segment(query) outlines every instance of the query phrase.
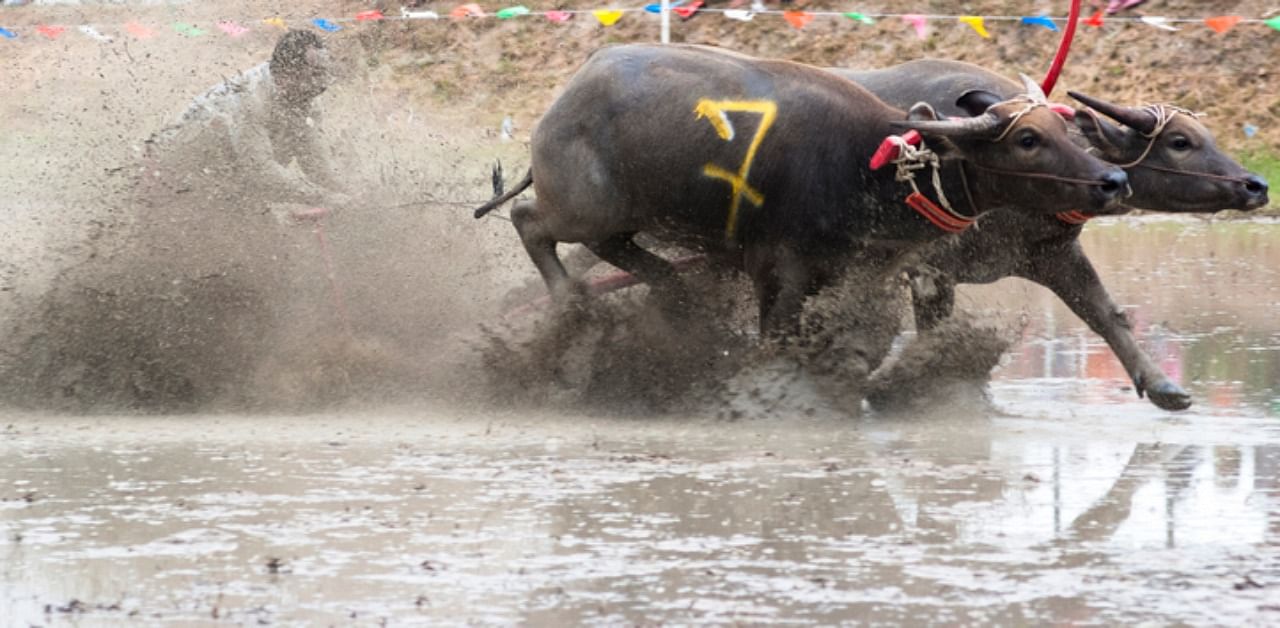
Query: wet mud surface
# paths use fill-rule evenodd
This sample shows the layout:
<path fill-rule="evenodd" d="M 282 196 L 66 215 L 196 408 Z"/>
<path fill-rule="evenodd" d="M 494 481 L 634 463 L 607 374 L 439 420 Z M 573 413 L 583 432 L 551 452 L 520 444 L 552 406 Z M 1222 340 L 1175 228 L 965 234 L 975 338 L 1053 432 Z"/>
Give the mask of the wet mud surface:
<path fill-rule="evenodd" d="M 837 421 L 798 418 L 730 422 L 691 417 L 637 420 L 483 413 L 424 408 L 290 418 L 205 416 L 162 419 L 7 417 L 0 451 L 0 600 L 17 623 L 137 618 L 174 623 L 208 620 L 248 623 L 534 624 L 923 622 L 928 623 L 1270 623 L 1278 618 L 1274 592 L 1280 587 L 1280 433 L 1272 417 L 1186 414 L 1173 418 L 1117 409 L 1076 414 L 1071 407 L 1016 417 L 965 415 Z M 997 403 L 1010 408 L 1027 392 L 1017 386 L 996 386 Z"/>

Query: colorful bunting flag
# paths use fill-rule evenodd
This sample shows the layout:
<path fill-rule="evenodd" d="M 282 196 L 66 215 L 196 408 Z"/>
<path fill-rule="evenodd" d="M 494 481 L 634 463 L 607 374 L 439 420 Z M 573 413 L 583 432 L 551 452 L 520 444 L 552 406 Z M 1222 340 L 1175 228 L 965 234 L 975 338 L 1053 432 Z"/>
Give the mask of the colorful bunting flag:
<path fill-rule="evenodd" d="M 866 25 L 871 25 L 875 23 L 875 20 L 859 12 L 847 12 L 842 15 L 848 18 Z"/>
<path fill-rule="evenodd" d="M 755 14 L 751 11 L 738 9 L 728 9 L 724 11 L 725 17 L 740 21 L 748 22 L 753 20 Z"/>
<path fill-rule="evenodd" d="M 223 20 L 216 23 L 217 28 L 230 37 L 238 37 L 248 32 L 249 29 L 231 20 Z"/>
<path fill-rule="evenodd" d="M 1084 23 L 1093 27 L 1101 27 L 1103 24 L 1103 19 L 1104 13 L 1102 10 L 1098 10 L 1090 17 L 1083 21 Z"/>
<path fill-rule="evenodd" d="M 623 11 L 619 10 L 595 10 L 591 12 L 602 26 L 611 26 L 617 22 L 623 15 Z"/>
<path fill-rule="evenodd" d="M 52 25 L 41 25 L 37 26 L 36 31 L 47 38 L 51 40 L 55 39 L 65 32 L 66 28 L 63 26 Z"/>
<path fill-rule="evenodd" d="M 126 31 L 138 39 L 147 39 L 153 36 L 154 32 L 150 29 L 136 22 L 127 22 L 125 26 Z"/>
<path fill-rule="evenodd" d="M 786 21 L 792 26 L 797 29 L 801 29 L 814 19 L 813 14 L 805 11 L 784 11 L 783 16 Z"/>
<path fill-rule="evenodd" d="M 279 17 L 271 17 L 263 19 L 263 23 L 283 30 L 287 29 L 287 25 L 283 19 Z"/>
<path fill-rule="evenodd" d="M 1242 20 L 1241 16 L 1227 15 L 1229 16 L 1217 16 L 1206 18 L 1205 22 L 1208 27 L 1217 33 L 1221 34 L 1230 30 Z"/>
<path fill-rule="evenodd" d="M 110 43 L 114 39 L 98 31 L 90 25 L 82 25 L 77 28 L 81 33 L 101 43 Z"/>
<path fill-rule="evenodd" d="M 694 15 L 704 3 L 703 0 L 695 0 L 691 4 L 675 7 L 673 11 L 685 21 Z"/>
<path fill-rule="evenodd" d="M 456 20 L 471 17 L 484 17 L 485 13 L 479 5 L 472 3 L 468 3 L 454 8 L 450 13 L 450 17 Z"/>
<path fill-rule="evenodd" d="M 172 28 L 177 32 L 185 36 L 192 37 L 197 37 L 206 34 L 206 32 L 191 24 L 183 22 L 176 22 L 172 24 Z"/>
<path fill-rule="evenodd" d="M 1052 19 L 1046 16 L 1025 16 L 1020 19 L 1022 24 L 1027 25 L 1040 26 L 1051 31 L 1056 31 L 1059 29 Z"/>
<path fill-rule="evenodd" d="M 0 37 L 11 40 L 17 38 L 18 34 L 15 32 L 2 27 L 0 27 Z"/>
<path fill-rule="evenodd" d="M 529 14 L 530 10 L 525 5 L 518 5 L 499 10 L 496 14 L 497 19 L 505 20 Z"/>
<path fill-rule="evenodd" d="M 378 21 L 384 19 L 385 15 L 379 10 L 373 9 L 375 10 L 369 10 L 358 12 L 355 16 L 356 21 Z"/>
<path fill-rule="evenodd" d="M 572 12 L 552 10 L 545 13 L 546 18 L 550 21 L 557 23 L 563 23 L 569 21 L 573 16 Z"/>
<path fill-rule="evenodd" d="M 984 18 L 980 16 L 967 15 L 959 17 L 959 21 L 968 25 L 980 36 L 983 38 L 989 39 L 990 35 L 985 27 Z"/>
<path fill-rule="evenodd" d="M 1280 16 L 1276 16 L 1269 19 L 1263 22 L 1268 26 L 1280 32 Z"/>
<path fill-rule="evenodd" d="M 1251 123 L 1245 123 L 1242 129 L 1244 133 L 1247 138 L 1253 138 L 1257 133 L 1259 129 Z"/>
<path fill-rule="evenodd" d="M 336 32 L 342 29 L 340 25 L 323 18 L 315 18 L 310 22 L 316 27 L 327 32 Z"/>
<path fill-rule="evenodd" d="M 913 27 L 919 39 L 926 39 L 928 32 L 927 25 L 925 16 L 917 14 L 907 14 L 902 16 L 902 20 Z"/>
<path fill-rule="evenodd" d="M 1159 16 L 1141 16 L 1140 21 L 1156 28 L 1169 31 L 1176 31 L 1181 30 L 1177 27 L 1175 27 L 1168 24 L 1168 18 Z"/>
<path fill-rule="evenodd" d="M 421 19 L 438 20 L 440 17 L 438 13 L 434 11 L 411 11 L 402 8 L 402 17 L 409 19 Z"/>

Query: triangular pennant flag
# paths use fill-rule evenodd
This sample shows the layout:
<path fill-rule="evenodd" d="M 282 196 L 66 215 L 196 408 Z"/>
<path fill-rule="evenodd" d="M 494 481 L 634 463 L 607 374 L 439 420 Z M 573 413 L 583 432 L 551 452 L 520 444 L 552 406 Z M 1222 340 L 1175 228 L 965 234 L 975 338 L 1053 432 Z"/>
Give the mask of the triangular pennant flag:
<path fill-rule="evenodd" d="M 469 17 L 484 17 L 485 13 L 477 4 L 469 3 L 454 8 L 450 13 L 450 17 L 454 19 L 461 19 Z"/>
<path fill-rule="evenodd" d="M 423 19 L 438 20 L 440 17 L 438 13 L 434 11 L 412 11 L 402 8 L 401 16 L 406 19 Z"/>
<path fill-rule="evenodd" d="M 217 28 L 230 37 L 238 37 L 249 31 L 249 29 L 231 20 L 223 20 L 216 23 Z"/>
<path fill-rule="evenodd" d="M 341 26 L 329 20 L 322 18 L 315 18 L 310 22 L 316 27 L 327 32 L 335 32 L 341 30 Z"/>
<path fill-rule="evenodd" d="M 1264 23 L 1274 29 L 1280 32 L 1280 16 L 1276 16 L 1265 21 Z"/>
<path fill-rule="evenodd" d="M 545 13 L 546 18 L 552 22 L 561 23 L 566 22 L 573 18 L 573 13 L 565 11 L 552 10 Z"/>
<path fill-rule="evenodd" d="M 724 11 L 724 16 L 730 19 L 747 22 L 753 20 L 755 14 L 751 11 L 738 9 L 728 9 Z"/>
<path fill-rule="evenodd" d="M 1101 27 L 1103 24 L 1103 20 L 1104 12 L 1101 10 L 1097 10 L 1092 16 L 1083 21 L 1084 23 L 1093 27 Z"/>
<path fill-rule="evenodd" d="M 980 36 L 983 38 L 990 38 L 990 34 L 985 27 L 984 17 L 968 15 L 959 17 L 959 21 L 968 25 Z"/>
<path fill-rule="evenodd" d="M 814 15 L 805 11 L 783 11 L 783 18 L 792 26 L 797 29 L 801 29 L 814 19 Z"/>
<path fill-rule="evenodd" d="M 1217 16 L 1206 18 L 1204 21 L 1208 27 L 1217 33 L 1221 34 L 1228 31 L 1238 24 L 1242 20 L 1241 16 L 1227 15 L 1229 16 Z"/>
<path fill-rule="evenodd" d="M 525 6 L 519 5 L 502 9 L 496 13 L 496 18 L 504 20 L 511 19 L 520 16 L 529 14 L 530 10 Z"/>
<path fill-rule="evenodd" d="M 1140 21 L 1156 28 L 1169 31 L 1176 31 L 1181 30 L 1177 27 L 1175 27 L 1168 24 L 1168 18 L 1159 16 L 1141 16 Z"/>
<path fill-rule="evenodd" d="M 87 25 L 82 25 L 77 28 L 78 30 L 85 35 L 93 39 L 102 43 L 109 43 L 114 40 L 110 37 L 100 32 L 91 26 Z"/>
<path fill-rule="evenodd" d="M 623 15 L 623 11 L 619 10 L 594 10 L 592 13 L 602 26 L 610 26 L 616 23 Z"/>
<path fill-rule="evenodd" d="M 901 16 L 903 21 L 912 26 L 917 34 L 918 38 L 923 39 L 927 38 L 927 25 L 925 16 L 917 14 L 907 14 Z"/>
<path fill-rule="evenodd" d="M 693 16 L 703 4 L 703 0 L 695 0 L 692 3 L 674 8 L 673 11 L 683 19 L 686 20 Z"/>
<path fill-rule="evenodd" d="M 54 25 L 52 26 L 43 24 L 36 27 L 37 32 L 51 40 L 55 39 L 65 32 L 66 28 L 67 27 Z"/>
<path fill-rule="evenodd" d="M 150 29 L 136 22 L 129 22 L 125 24 L 125 30 L 138 39 L 147 39 L 153 36 L 154 32 Z"/>
<path fill-rule="evenodd" d="M 0 27 L 0 37 L 11 40 L 17 38 L 18 34 L 15 32 L 2 27 Z"/>
<path fill-rule="evenodd" d="M 279 17 L 271 17 L 263 19 L 263 23 L 281 29 L 286 29 L 287 25 L 283 19 Z"/>
<path fill-rule="evenodd" d="M 378 21 L 384 19 L 385 15 L 379 10 L 373 9 L 375 10 L 369 10 L 358 12 L 355 16 L 356 21 Z"/>
<path fill-rule="evenodd" d="M 859 12 L 847 12 L 842 15 L 852 20 L 868 25 L 874 24 L 875 20 Z"/>
<path fill-rule="evenodd" d="M 1029 25 L 1040 26 L 1052 31 L 1056 31 L 1059 29 L 1052 19 L 1046 16 L 1025 16 L 1021 18 L 1020 22 L 1025 25 Z"/>
<path fill-rule="evenodd" d="M 204 35 L 206 32 L 191 24 L 183 22 L 176 22 L 171 25 L 175 31 L 189 37 L 195 37 Z"/>

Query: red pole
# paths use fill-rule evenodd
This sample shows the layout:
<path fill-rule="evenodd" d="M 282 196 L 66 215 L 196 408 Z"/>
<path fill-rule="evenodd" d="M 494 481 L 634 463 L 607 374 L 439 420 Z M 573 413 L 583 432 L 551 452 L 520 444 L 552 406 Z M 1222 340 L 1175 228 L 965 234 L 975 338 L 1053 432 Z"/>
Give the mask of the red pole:
<path fill-rule="evenodd" d="M 1042 84 L 1042 89 L 1046 96 L 1052 92 L 1062 68 L 1064 65 L 1071 45 L 1079 18 L 1081 6 L 1081 0 L 1072 0 L 1068 20 L 1061 40 L 1051 66 Z"/>

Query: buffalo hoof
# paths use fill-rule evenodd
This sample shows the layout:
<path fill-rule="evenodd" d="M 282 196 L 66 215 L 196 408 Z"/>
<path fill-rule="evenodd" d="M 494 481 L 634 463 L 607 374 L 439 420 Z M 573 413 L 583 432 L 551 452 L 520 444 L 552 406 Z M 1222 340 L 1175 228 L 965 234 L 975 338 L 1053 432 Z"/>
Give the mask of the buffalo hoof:
<path fill-rule="evenodd" d="M 1192 405 L 1192 400 L 1190 395 L 1178 385 L 1168 380 L 1162 380 L 1149 388 L 1145 389 L 1146 394 L 1151 402 L 1161 409 L 1173 411 L 1185 410 Z M 1140 395 L 1143 389 L 1139 387 Z"/>

